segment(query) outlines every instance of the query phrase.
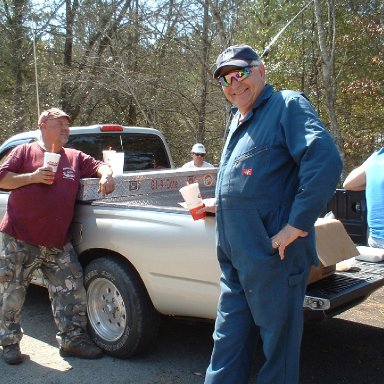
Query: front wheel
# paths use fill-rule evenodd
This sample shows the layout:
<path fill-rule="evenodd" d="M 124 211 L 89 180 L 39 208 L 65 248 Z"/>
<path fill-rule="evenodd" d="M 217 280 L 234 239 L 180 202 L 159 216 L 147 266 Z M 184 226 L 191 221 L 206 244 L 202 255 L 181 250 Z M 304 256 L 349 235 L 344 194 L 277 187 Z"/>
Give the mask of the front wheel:
<path fill-rule="evenodd" d="M 152 304 L 145 288 L 137 273 L 130 268 L 128 264 L 113 256 L 96 259 L 89 263 L 85 270 L 85 287 L 87 291 L 87 306 L 91 337 L 107 354 L 122 358 L 127 358 L 146 350 L 155 337 L 158 329 L 159 316 Z"/>

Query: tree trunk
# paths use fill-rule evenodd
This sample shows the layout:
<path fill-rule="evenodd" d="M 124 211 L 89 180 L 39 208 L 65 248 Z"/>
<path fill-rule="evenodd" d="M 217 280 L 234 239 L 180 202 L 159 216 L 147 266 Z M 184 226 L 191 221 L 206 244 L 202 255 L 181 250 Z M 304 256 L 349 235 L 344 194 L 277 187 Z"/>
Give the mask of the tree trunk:
<path fill-rule="evenodd" d="M 14 133 L 21 132 L 26 128 L 24 122 L 24 100 L 25 100 L 23 92 L 23 74 L 25 67 L 25 52 L 23 52 L 23 42 L 25 41 L 24 28 L 24 13 L 26 12 L 27 2 L 26 0 L 14 0 L 12 5 L 10 7 L 6 2 L 4 5 L 7 11 L 7 16 L 11 48 L 13 53 L 13 59 L 10 64 L 14 79 L 13 96 L 13 120 L 12 122 Z"/>
<path fill-rule="evenodd" d="M 343 148 L 342 141 L 337 121 L 336 106 L 336 82 L 334 65 L 335 45 L 336 28 L 335 9 L 334 0 L 327 0 L 328 8 L 328 29 L 327 32 L 324 25 L 320 0 L 314 0 L 315 14 L 317 22 L 319 41 L 320 50 L 322 62 L 322 67 L 323 83 L 325 92 L 326 106 L 329 118 L 330 124 L 329 130 L 334 139 L 335 143 L 339 150 L 342 157 L 343 155 Z"/>
<path fill-rule="evenodd" d="M 205 135 L 205 126 L 206 110 L 207 96 L 208 74 L 206 64 L 209 60 L 209 45 L 208 41 L 209 15 L 209 0 L 205 0 L 204 3 L 203 29 L 202 34 L 202 57 L 201 66 L 200 73 L 201 71 L 200 82 L 200 101 L 198 119 L 198 129 L 197 134 L 196 141 L 204 143 Z"/>
<path fill-rule="evenodd" d="M 74 0 L 72 5 L 70 0 L 65 0 L 66 6 L 66 22 L 65 29 L 66 33 L 65 38 L 64 54 L 63 63 L 63 79 L 61 83 L 60 97 L 61 99 L 61 106 L 63 110 L 72 115 L 72 118 L 76 118 L 77 112 L 74 117 L 74 111 L 72 107 L 71 97 L 73 86 L 71 81 L 67 81 L 67 77 L 71 72 L 72 62 L 73 40 L 73 35 L 74 21 L 79 4 L 78 0 Z"/>

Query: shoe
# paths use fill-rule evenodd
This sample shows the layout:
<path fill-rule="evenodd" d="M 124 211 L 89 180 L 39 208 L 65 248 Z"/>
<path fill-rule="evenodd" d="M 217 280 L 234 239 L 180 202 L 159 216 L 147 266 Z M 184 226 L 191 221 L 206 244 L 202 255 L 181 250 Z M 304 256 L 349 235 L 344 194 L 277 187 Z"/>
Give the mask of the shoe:
<path fill-rule="evenodd" d="M 12 365 L 20 364 L 23 360 L 21 352 L 19 343 L 15 343 L 17 344 L 6 345 L 8 346 L 3 346 L 3 358 L 6 363 Z"/>
<path fill-rule="evenodd" d="M 103 351 L 89 339 L 89 337 L 85 335 L 80 335 L 64 341 L 60 348 L 60 355 L 63 357 L 76 357 L 86 359 L 97 359 L 103 357 Z"/>

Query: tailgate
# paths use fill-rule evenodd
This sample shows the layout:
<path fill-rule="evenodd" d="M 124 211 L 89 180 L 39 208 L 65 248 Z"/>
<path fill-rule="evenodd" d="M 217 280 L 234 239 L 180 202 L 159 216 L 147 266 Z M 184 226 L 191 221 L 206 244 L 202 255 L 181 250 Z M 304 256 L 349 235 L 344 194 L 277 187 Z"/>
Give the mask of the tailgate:
<path fill-rule="evenodd" d="M 336 272 L 332 275 L 316 282 L 308 286 L 304 303 L 305 313 L 306 318 L 319 317 L 332 317 L 358 304 L 367 298 L 373 292 L 384 285 L 384 262 L 376 263 L 357 261 L 355 265 L 349 272 Z"/>

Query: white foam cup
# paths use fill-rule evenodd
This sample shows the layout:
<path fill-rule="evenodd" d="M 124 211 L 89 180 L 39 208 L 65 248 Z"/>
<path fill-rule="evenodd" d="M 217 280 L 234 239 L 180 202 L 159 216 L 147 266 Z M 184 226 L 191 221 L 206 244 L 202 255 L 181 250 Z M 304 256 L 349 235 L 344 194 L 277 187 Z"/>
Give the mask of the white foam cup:
<path fill-rule="evenodd" d="M 119 176 L 123 175 L 124 165 L 124 159 L 125 155 L 124 152 L 115 152 L 110 158 L 110 165 L 112 169 L 114 177 L 115 176 Z"/>
<path fill-rule="evenodd" d="M 54 173 L 55 171 L 56 173 L 61 156 L 60 154 L 51 152 L 45 152 L 44 155 L 44 167 L 50 167 Z"/>
<path fill-rule="evenodd" d="M 203 212 L 197 215 L 197 211 L 204 207 L 204 204 L 200 193 L 199 184 L 197 183 L 193 183 L 183 187 L 179 190 L 183 197 L 192 216 L 194 220 L 197 220 L 205 217 L 207 212 Z"/>
<path fill-rule="evenodd" d="M 112 157 L 116 152 L 115 150 L 103 150 L 103 161 L 109 165 L 111 165 L 111 161 Z"/>

